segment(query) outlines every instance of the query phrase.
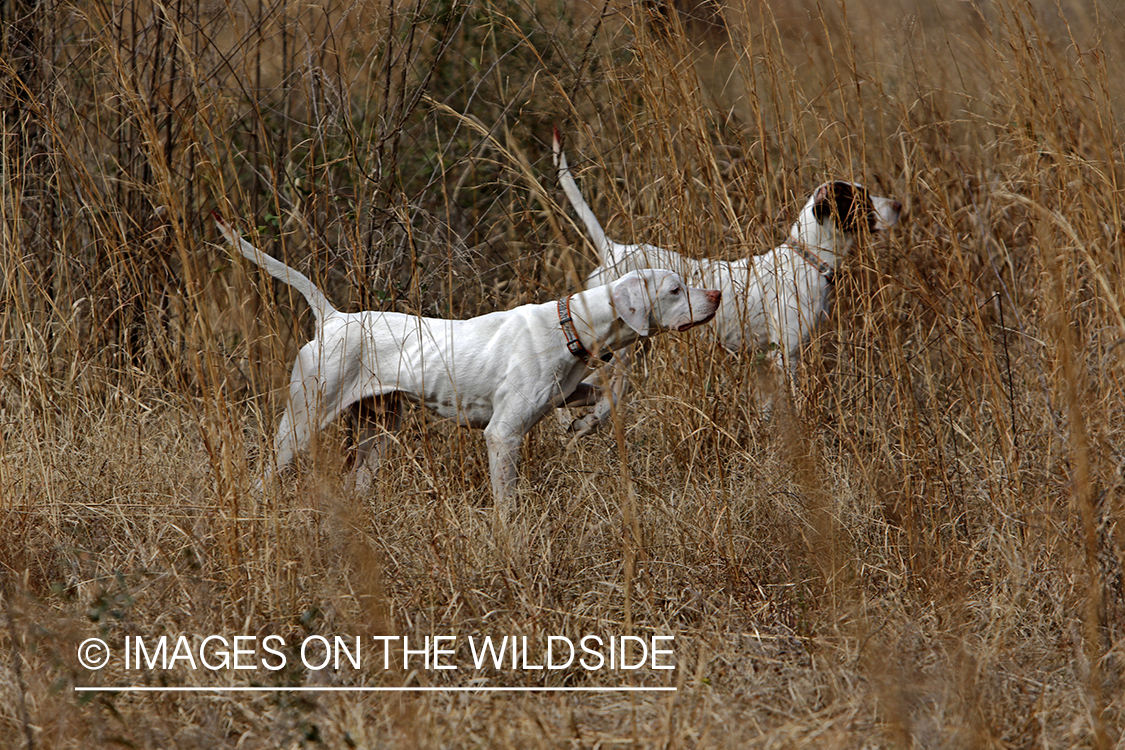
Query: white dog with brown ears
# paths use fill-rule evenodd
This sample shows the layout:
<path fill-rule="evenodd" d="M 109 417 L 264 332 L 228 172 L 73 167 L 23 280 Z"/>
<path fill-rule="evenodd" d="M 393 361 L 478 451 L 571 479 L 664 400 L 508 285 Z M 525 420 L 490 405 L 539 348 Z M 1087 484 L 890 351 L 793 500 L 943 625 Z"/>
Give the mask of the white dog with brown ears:
<path fill-rule="evenodd" d="M 561 187 L 590 236 L 600 263 L 588 277 L 587 286 L 603 284 L 637 269 L 662 268 L 676 271 L 691 282 L 719 289 L 724 297 L 714 320 L 714 329 L 723 346 L 734 352 L 746 349 L 767 352 L 778 350 L 791 377 L 802 342 L 828 309 L 834 274 L 862 231 L 877 233 L 897 223 L 904 208 L 899 201 L 870 195 L 860 184 L 842 181 L 827 182 L 816 189 L 803 208 L 784 243 L 766 254 L 733 261 L 688 259 L 676 252 L 646 244 L 623 245 L 609 239 L 572 178 L 557 127 L 554 133 L 553 150 Z M 609 411 L 607 404 L 600 404 L 594 415 L 577 421 L 571 428 L 583 433 L 597 426 Z"/>
<path fill-rule="evenodd" d="M 392 312 L 339 312 L 307 277 L 252 246 L 215 213 L 218 230 L 247 259 L 303 294 L 316 319 L 315 338 L 301 348 L 291 373 L 287 408 L 276 431 L 274 461 L 266 465 L 261 485 L 292 460 L 311 438 L 350 406 L 377 396 L 396 427 L 402 396 L 464 425 L 484 429 L 493 495 L 497 502 L 507 498 L 516 480 L 519 452 L 524 437 L 541 418 L 566 402 L 592 404 L 593 390 L 581 383 L 591 373 L 591 351 L 609 353 L 643 337 L 670 330 L 686 330 L 710 320 L 720 307 L 721 292 L 690 288 L 673 271 L 649 269 L 626 273 L 612 282 L 548 303 L 526 305 L 465 320 L 432 319 Z M 355 470 L 356 487 L 363 489 L 375 477 L 371 457 L 379 431 L 374 430 L 360 439 Z"/>

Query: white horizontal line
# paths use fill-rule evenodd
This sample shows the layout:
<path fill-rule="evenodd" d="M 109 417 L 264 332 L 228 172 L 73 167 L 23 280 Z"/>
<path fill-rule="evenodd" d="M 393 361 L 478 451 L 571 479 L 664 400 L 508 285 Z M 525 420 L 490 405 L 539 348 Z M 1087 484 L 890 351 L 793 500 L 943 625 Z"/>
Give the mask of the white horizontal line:
<path fill-rule="evenodd" d="M 675 692 L 677 687 L 647 687 L 629 686 L 607 687 L 482 687 L 464 686 L 442 687 L 362 687 L 299 686 L 260 687 L 246 686 L 218 687 L 196 686 L 162 687 L 144 686 L 106 687 L 74 686 L 74 692 Z"/>

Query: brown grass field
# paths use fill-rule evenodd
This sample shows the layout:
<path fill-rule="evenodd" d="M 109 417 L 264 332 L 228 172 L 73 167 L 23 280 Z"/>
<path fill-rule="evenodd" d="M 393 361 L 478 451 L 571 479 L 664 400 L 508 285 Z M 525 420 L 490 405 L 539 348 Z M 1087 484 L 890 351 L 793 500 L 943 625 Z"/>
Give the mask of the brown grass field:
<path fill-rule="evenodd" d="M 554 0 L 159 3 L 145 0 L 2 3 L 0 172 L 0 748 L 1125 748 L 1125 148 L 1122 6 L 1107 0 L 589 2 Z M 643 346 L 627 405 L 610 428 L 571 445 L 558 420 L 545 419 L 525 442 L 519 499 L 506 522 L 493 512 L 482 436 L 413 409 L 388 449 L 376 490 L 360 497 L 345 488 L 349 427 L 342 421 L 262 496 L 251 490 L 281 410 L 290 363 L 312 328 L 304 300 L 231 256 L 207 217 L 216 207 L 254 235 L 265 250 L 308 272 L 340 307 L 463 317 L 575 292 L 595 258 L 553 178 L 549 133 L 557 121 L 584 192 L 617 240 L 657 242 L 690 256 L 743 257 L 776 246 L 813 187 L 832 176 L 856 180 L 907 205 L 893 232 L 861 242 L 838 279 L 835 312 L 804 349 L 798 382 L 806 398 L 759 417 L 764 382 L 753 355 L 727 355 L 702 331 L 667 335 Z M 674 670 L 474 668 L 470 638 L 525 637 L 536 665 L 550 636 L 674 636 Z M 208 635 L 284 640 L 285 668 L 242 670 L 123 663 L 127 640 L 200 646 Z M 454 670 L 428 669 L 394 642 L 389 669 L 373 646 L 379 636 L 450 637 Z M 363 663 L 307 669 L 298 647 L 309 636 L 364 638 Z M 601 688 L 672 687 L 668 692 L 427 691 L 416 688 Z M 101 637 L 113 656 L 101 671 L 80 664 L 79 644 Z M 155 692 L 78 692 L 75 687 L 161 687 Z M 300 691 L 364 686 L 412 691 Z"/>

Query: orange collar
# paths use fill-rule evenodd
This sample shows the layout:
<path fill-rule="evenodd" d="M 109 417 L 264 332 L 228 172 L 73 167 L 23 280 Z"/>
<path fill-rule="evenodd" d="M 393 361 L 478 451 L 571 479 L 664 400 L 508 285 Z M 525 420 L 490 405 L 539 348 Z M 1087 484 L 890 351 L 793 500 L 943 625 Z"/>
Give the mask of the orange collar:
<path fill-rule="evenodd" d="M 834 273 L 833 267 L 827 262 L 823 260 L 814 253 L 802 242 L 795 240 L 788 243 L 802 259 L 817 269 L 818 272 L 830 282 L 833 281 Z"/>
<path fill-rule="evenodd" d="M 590 367 L 596 366 L 593 356 L 580 341 L 570 313 L 569 303 L 572 294 L 557 300 L 559 321 L 567 341 L 567 347 L 569 352 L 580 359 Z M 601 355 L 598 359 L 606 363 L 613 355 L 611 350 Z"/>

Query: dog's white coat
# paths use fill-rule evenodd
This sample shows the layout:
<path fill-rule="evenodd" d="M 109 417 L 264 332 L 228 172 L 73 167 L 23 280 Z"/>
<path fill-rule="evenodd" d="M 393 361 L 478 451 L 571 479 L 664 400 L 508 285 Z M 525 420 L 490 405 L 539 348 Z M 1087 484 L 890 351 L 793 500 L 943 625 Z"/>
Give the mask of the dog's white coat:
<path fill-rule="evenodd" d="M 518 451 L 525 435 L 545 415 L 571 397 L 590 399 L 589 394 L 578 388 L 591 369 L 568 350 L 556 302 L 526 305 L 465 320 L 434 319 L 389 312 L 344 313 L 337 310 L 307 277 L 254 247 L 216 217 L 220 231 L 246 258 L 305 295 L 316 317 L 316 337 L 301 349 L 292 370 L 287 407 L 276 432 L 274 462 L 265 469 L 265 480 L 289 463 L 317 431 L 362 399 L 400 394 L 464 425 L 484 429 L 494 498 L 505 499 L 517 478 Z M 612 282 L 571 296 L 570 307 L 580 341 L 591 351 L 619 349 L 641 337 L 667 330 L 684 330 L 712 319 L 720 304 L 720 292 L 690 288 L 673 271 L 648 269 L 624 274 Z M 374 477 L 369 459 L 373 439 L 361 443 L 356 469 L 356 484 L 362 488 Z"/>
<path fill-rule="evenodd" d="M 723 291 L 723 302 L 713 323 L 722 345 L 734 352 L 743 348 L 764 349 L 774 344 L 788 360 L 794 358 L 802 341 L 826 310 L 830 285 L 829 279 L 793 249 L 800 243 L 835 272 L 856 238 L 853 233 L 841 231 L 833 217 L 818 219 L 815 208 L 831 198 L 832 182 L 819 187 L 808 200 L 791 229 L 788 241 L 767 253 L 733 261 L 689 259 L 673 251 L 647 244 L 623 245 L 608 238 L 570 173 L 561 145 L 556 138 L 555 151 L 560 182 L 569 201 L 589 233 L 601 264 L 588 275 L 587 286 L 604 284 L 628 272 L 646 268 L 672 269 L 690 281 Z M 869 196 L 876 221 L 873 231 L 881 231 L 897 223 L 903 206 L 893 199 Z"/>
<path fill-rule="evenodd" d="M 608 238 L 572 176 L 557 132 L 553 144 L 559 181 L 571 205 L 589 233 L 600 263 L 587 278 L 587 285 L 605 284 L 629 272 L 646 268 L 672 269 L 691 282 L 722 291 L 722 304 L 714 319 L 714 331 L 726 349 L 736 352 L 747 349 L 771 352 L 776 349 L 792 375 L 801 343 L 828 310 L 831 280 L 796 250 L 800 246 L 834 272 L 855 242 L 855 232 L 842 230 L 840 213 L 830 209 L 838 191 L 853 190 L 871 203 L 861 207 L 872 231 L 881 231 L 897 223 L 903 206 L 896 200 L 868 195 L 862 186 L 852 183 L 832 182 L 819 186 L 803 207 L 785 243 L 765 254 L 732 261 L 687 258 L 673 251 L 647 244 L 623 245 Z M 608 409 L 603 406 L 594 420 L 579 420 L 574 427 L 585 433 L 597 425 Z M 624 385 L 618 384 L 615 389 L 619 394 Z"/>

